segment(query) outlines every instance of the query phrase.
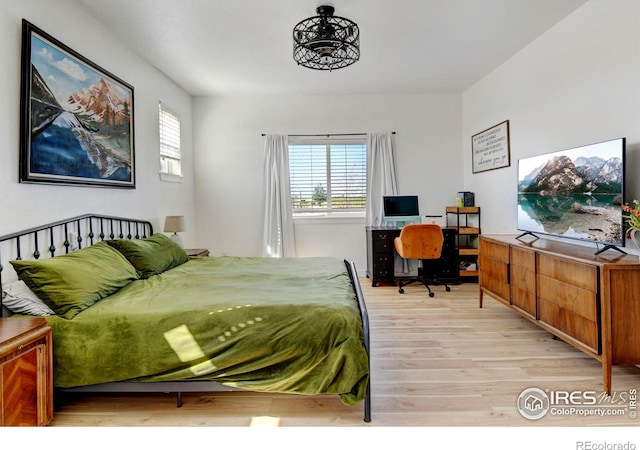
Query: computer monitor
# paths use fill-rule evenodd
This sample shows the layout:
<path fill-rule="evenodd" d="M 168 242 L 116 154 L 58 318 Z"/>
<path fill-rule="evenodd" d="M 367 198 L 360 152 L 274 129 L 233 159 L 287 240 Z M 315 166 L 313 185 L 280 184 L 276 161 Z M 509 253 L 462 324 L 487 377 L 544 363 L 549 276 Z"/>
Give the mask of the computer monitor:
<path fill-rule="evenodd" d="M 409 223 L 420 223 L 420 217 L 418 201 L 418 196 L 414 195 L 405 195 L 401 196 L 383 196 L 383 220 L 385 223 L 401 227 Z"/>

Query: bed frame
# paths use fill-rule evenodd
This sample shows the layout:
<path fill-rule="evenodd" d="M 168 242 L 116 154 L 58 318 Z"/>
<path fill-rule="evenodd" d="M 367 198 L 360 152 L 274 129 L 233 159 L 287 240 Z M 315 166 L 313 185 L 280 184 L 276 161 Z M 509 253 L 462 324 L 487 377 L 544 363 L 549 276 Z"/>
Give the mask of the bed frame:
<path fill-rule="evenodd" d="M 0 236 L 0 286 L 2 283 L 5 266 L 13 270 L 8 261 L 12 259 L 37 259 L 55 256 L 59 249 L 65 254 L 106 239 L 136 239 L 150 237 L 153 233 L 153 227 L 150 221 L 120 217 L 92 214 L 87 214 Z M 242 391 L 243 389 L 228 387 L 214 381 L 164 381 L 162 382 L 116 382 L 70 388 L 58 388 L 55 393 L 171 393 L 177 395 L 177 407 L 182 407 L 182 392 L 211 392 Z M 363 344 L 370 362 L 370 341 L 368 313 L 354 262 L 345 260 L 345 265 L 358 302 L 363 329 Z M 364 400 L 364 422 L 371 422 L 371 380 L 369 377 Z M 2 298 L 0 294 L 0 317 L 11 314 L 2 304 Z M 7 278 L 14 279 L 17 277 L 13 271 Z"/>

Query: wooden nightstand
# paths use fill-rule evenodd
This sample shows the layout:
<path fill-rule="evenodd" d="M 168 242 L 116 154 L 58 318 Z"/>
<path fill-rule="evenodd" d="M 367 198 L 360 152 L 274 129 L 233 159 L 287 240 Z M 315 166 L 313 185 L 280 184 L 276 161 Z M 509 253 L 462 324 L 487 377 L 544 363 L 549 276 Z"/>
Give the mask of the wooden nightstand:
<path fill-rule="evenodd" d="M 51 329 L 44 318 L 0 318 L 0 426 L 27 426 L 46 425 L 53 419 L 53 387 L 52 334 Z"/>
<path fill-rule="evenodd" d="M 207 249 L 200 248 L 196 248 L 194 249 L 185 249 L 185 251 L 188 255 L 189 256 L 209 256 L 209 250 Z"/>

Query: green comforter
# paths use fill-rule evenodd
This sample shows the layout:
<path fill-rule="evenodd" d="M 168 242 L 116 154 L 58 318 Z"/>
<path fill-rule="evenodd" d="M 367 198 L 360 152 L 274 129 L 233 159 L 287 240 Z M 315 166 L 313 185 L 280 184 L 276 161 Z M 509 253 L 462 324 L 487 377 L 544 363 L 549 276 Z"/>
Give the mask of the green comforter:
<path fill-rule="evenodd" d="M 53 330 L 54 356 L 54 378 L 56 387 L 72 387 L 118 381 L 214 380 L 223 384 L 255 391 L 309 394 L 338 394 L 346 405 L 363 400 L 368 379 L 368 360 L 363 344 L 363 330 L 356 298 L 343 262 L 332 258 L 277 258 L 197 257 L 160 275 L 135 281 L 69 320 L 53 316 L 47 319 Z"/>

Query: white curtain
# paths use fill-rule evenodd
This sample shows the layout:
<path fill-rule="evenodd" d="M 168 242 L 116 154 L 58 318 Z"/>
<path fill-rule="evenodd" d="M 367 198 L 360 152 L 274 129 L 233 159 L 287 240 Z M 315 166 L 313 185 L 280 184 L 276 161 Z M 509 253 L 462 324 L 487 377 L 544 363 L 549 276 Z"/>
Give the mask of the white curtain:
<path fill-rule="evenodd" d="M 368 169 L 366 223 L 369 226 L 378 226 L 383 224 L 383 196 L 388 195 L 397 195 L 397 186 L 392 137 L 392 133 L 367 133 Z"/>
<path fill-rule="evenodd" d="M 295 256 L 295 241 L 291 206 L 288 151 L 288 137 L 284 135 L 266 135 L 264 151 L 264 185 L 265 199 L 264 222 L 262 249 L 262 256 L 273 257 Z"/>
<path fill-rule="evenodd" d="M 398 195 L 392 133 L 367 133 L 368 166 L 367 201 L 366 222 L 368 226 L 378 226 L 383 225 L 384 212 L 383 207 L 383 195 Z M 416 276 L 419 262 L 415 260 L 405 260 L 394 252 L 394 270 L 397 274 L 407 276 Z"/>

